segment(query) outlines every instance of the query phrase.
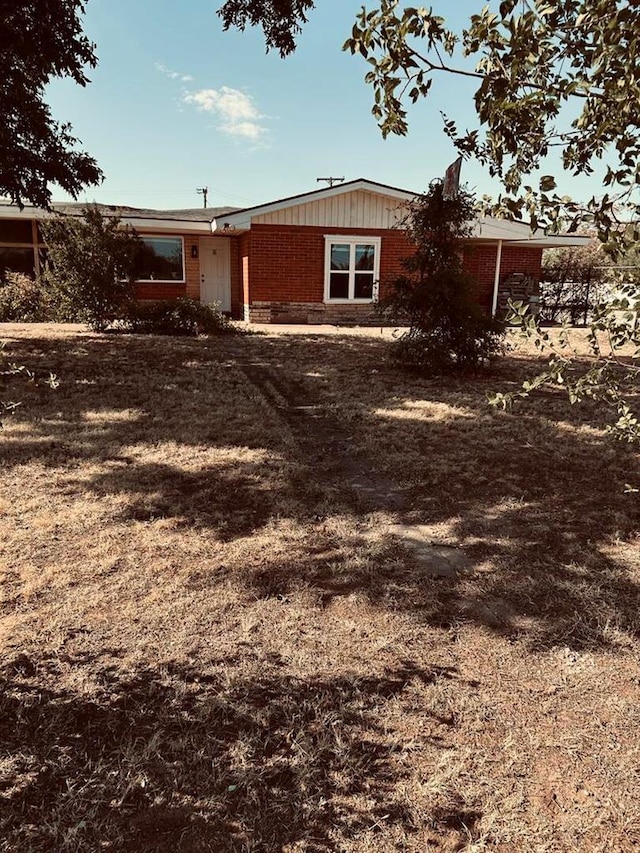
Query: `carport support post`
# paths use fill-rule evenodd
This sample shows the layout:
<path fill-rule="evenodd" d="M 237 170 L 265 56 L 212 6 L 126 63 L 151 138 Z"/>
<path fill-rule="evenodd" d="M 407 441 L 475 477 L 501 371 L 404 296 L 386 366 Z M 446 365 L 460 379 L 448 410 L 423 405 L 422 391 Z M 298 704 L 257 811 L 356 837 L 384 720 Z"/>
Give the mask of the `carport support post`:
<path fill-rule="evenodd" d="M 503 241 L 499 239 L 497 247 L 497 252 L 495 273 L 492 304 L 492 317 L 496 317 L 498 302 L 498 293 L 500 277 L 502 250 Z"/>

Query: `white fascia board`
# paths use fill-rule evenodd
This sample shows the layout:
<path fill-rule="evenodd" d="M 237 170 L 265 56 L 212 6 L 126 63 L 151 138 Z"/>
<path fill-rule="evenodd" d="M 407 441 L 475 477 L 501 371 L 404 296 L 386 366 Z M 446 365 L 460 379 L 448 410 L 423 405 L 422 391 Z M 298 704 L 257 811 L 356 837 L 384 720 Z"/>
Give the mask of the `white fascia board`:
<path fill-rule="evenodd" d="M 545 249 L 571 247 L 581 247 L 589 245 L 593 240 L 593 238 L 585 235 L 551 235 L 542 237 L 533 237 L 528 240 L 510 241 L 509 245 L 520 247 L 536 247 Z"/>
<path fill-rule="evenodd" d="M 335 186 L 313 191 L 240 211 L 220 217 L 216 221 L 213 230 L 221 230 L 225 225 L 234 226 L 236 230 L 250 228 L 252 218 L 272 212 L 298 206 L 321 199 L 330 198 L 358 191 L 363 191 L 386 196 L 402 201 L 411 201 L 419 194 L 360 179 L 346 184 L 340 184 Z"/>
<path fill-rule="evenodd" d="M 538 248 L 578 247 L 588 245 L 593 238 L 583 235 L 546 235 L 542 229 L 532 232 L 529 226 L 525 223 L 488 217 L 477 221 L 469 239 L 475 242 L 488 242 L 495 243 L 502 241 L 512 246 Z"/>
<path fill-rule="evenodd" d="M 496 241 L 497 240 L 526 240 L 531 234 L 530 227 L 524 223 L 517 222 L 489 217 L 485 217 L 476 221 L 473 226 L 470 238 L 480 240 Z"/>
<path fill-rule="evenodd" d="M 26 219 L 30 220 L 36 218 L 40 219 L 50 217 L 52 214 L 42 209 L 29 206 L 21 210 L 17 206 L 5 204 L 7 205 L 0 205 L 0 218 L 17 219 Z"/>
<path fill-rule="evenodd" d="M 249 230 L 251 225 L 251 218 L 238 219 L 227 216 L 212 220 L 210 231 L 217 234 L 224 233 L 222 234 L 230 233 L 237 234 Z M 224 226 L 228 226 L 226 230 Z"/>
<path fill-rule="evenodd" d="M 175 233 L 199 233 L 212 234 L 211 222 L 187 220 L 174 220 L 147 218 L 125 217 L 120 218 L 121 223 L 129 225 L 137 230 L 154 231 L 154 232 L 163 231 Z"/>

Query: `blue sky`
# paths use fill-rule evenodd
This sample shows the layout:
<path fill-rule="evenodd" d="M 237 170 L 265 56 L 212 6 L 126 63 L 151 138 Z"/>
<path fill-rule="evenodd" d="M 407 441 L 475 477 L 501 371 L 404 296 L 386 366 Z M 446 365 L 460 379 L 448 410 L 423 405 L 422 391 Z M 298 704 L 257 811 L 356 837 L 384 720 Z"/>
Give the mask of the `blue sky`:
<path fill-rule="evenodd" d="M 472 83 L 444 75 L 436 80 L 432 96 L 411 109 L 409 136 L 383 140 L 370 111 L 373 93 L 363 80 L 367 67 L 363 59 L 341 52 L 362 0 L 320 0 L 299 40 L 297 53 L 283 61 L 274 53 L 266 54 L 260 30 L 224 33 L 215 12 L 223 0 L 88 0 L 84 31 L 97 45 L 99 67 L 90 73 L 92 83 L 84 89 L 64 80 L 52 83 L 47 96 L 55 118 L 71 123 L 84 148 L 96 158 L 106 177 L 101 187 L 89 188 L 81 200 L 159 208 L 197 207 L 203 203 L 195 188 L 208 186 L 210 205 L 248 206 L 318 188 L 317 177 L 342 176 L 347 180 L 363 177 L 411 190 L 422 191 L 456 157 L 452 146 L 442 131 L 441 109 L 464 126 L 473 124 Z M 434 0 L 432 5 L 456 30 L 483 4 L 473 0 Z M 478 164 L 464 163 L 462 180 L 480 194 L 499 192 L 499 187 Z M 576 195 L 594 191 L 585 182 L 561 181 L 559 190 Z"/>

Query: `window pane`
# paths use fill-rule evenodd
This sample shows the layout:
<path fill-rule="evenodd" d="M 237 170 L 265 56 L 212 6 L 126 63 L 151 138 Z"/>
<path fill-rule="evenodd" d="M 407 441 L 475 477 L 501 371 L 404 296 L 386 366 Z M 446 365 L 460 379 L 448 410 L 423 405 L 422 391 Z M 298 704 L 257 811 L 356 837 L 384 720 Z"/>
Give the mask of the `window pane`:
<path fill-rule="evenodd" d="M 355 273 L 355 280 L 354 297 L 358 299 L 371 299 L 373 295 L 373 274 L 367 273 Z"/>
<path fill-rule="evenodd" d="M 0 243 L 15 243 L 28 244 L 32 243 L 32 226 L 30 220 L 8 220 L 0 219 Z"/>
<path fill-rule="evenodd" d="M 142 249 L 137 280 L 178 281 L 184 281 L 183 270 L 182 243 L 181 238 L 141 237 Z"/>
<path fill-rule="evenodd" d="M 347 299 L 349 295 L 349 273 L 333 272 L 330 275 L 330 298 L 335 299 Z"/>
<path fill-rule="evenodd" d="M 34 253 L 32 248 L 7 248 L 0 247 L 0 274 L 6 271 L 10 271 L 23 273 L 31 277 L 35 277 L 34 260 Z"/>
<path fill-rule="evenodd" d="M 349 270 L 350 254 L 350 245 L 346 244 L 332 244 L 331 249 L 331 270 Z"/>
<path fill-rule="evenodd" d="M 356 270 L 369 271 L 373 272 L 374 268 L 375 247 L 372 245 L 356 245 Z"/>

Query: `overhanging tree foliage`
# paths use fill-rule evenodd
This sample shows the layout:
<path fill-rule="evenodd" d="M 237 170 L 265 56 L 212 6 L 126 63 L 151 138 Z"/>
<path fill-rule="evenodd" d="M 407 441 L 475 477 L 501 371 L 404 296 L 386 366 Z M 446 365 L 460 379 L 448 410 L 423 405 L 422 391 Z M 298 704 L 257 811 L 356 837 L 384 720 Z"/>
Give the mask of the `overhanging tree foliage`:
<path fill-rule="evenodd" d="M 94 46 L 82 32 L 81 19 L 85 6 L 84 0 L 0 0 L 0 195 L 5 195 L 21 207 L 28 202 L 47 209 L 51 200 L 50 184 L 55 183 L 75 198 L 85 185 L 99 183 L 102 175 L 94 159 L 77 149 L 77 141 L 72 134 L 70 125 L 55 122 L 44 99 L 46 85 L 54 78 L 69 78 L 83 87 L 88 83 L 84 68 L 96 66 Z"/>
<path fill-rule="evenodd" d="M 295 51 L 295 39 L 302 27 L 307 21 L 307 12 L 315 7 L 313 0 L 227 0 L 218 12 L 225 30 L 233 27 L 243 30 L 248 26 L 261 26 L 264 33 L 267 50 L 275 48 L 283 58 Z"/>
<path fill-rule="evenodd" d="M 640 76 L 640 4 L 634 0 L 502 0 L 479 6 L 464 29 L 456 33 L 430 8 L 407 5 L 397 0 L 379 0 L 369 9 L 363 7 L 343 48 L 364 57 L 370 67 L 366 76 L 374 91 L 373 112 L 384 135 L 408 133 L 408 105 L 427 97 L 437 77 L 454 74 L 468 79 L 474 88 L 473 101 L 476 119 L 469 130 L 459 131 L 454 120 L 445 117 L 444 129 L 462 156 L 476 158 L 501 182 L 505 192 L 489 210 L 499 215 L 528 216 L 533 226 L 542 225 L 552 231 L 589 224 L 612 259 L 628 256 L 640 246 Z M 621 277 L 613 298 L 599 306 L 592 328 L 591 360 L 582 369 L 565 344 L 550 357 L 549 369 L 527 385 L 522 394 L 548 382 L 566 387 L 573 402 L 589 395 L 610 401 L 618 417 L 614 429 L 620 437 L 640 438 L 637 420 L 626 398 L 640 376 L 640 288 Z M 526 182 L 553 149 L 560 152 L 563 168 L 574 175 L 591 175 L 602 169 L 601 191 L 580 203 L 556 193 L 557 177 L 546 173 L 535 186 Z M 513 315 L 544 352 L 552 342 L 518 304 Z M 254 20 L 260 21 L 259 9 L 268 4 L 249 0 Z M 296 26 L 305 20 L 298 15 Z"/>
<path fill-rule="evenodd" d="M 636 222 L 640 215 L 637 189 L 640 178 L 640 67 L 636 61 L 640 46 L 640 4 L 618 0 L 505 0 L 478 10 L 460 34 L 447 29 L 445 20 L 428 9 L 403 6 L 396 0 L 381 0 L 377 8 L 362 11 L 344 48 L 363 55 L 371 67 L 366 78 L 374 88 L 374 112 L 384 135 L 407 133 L 407 104 L 427 97 L 437 75 L 452 74 L 467 76 L 475 85 L 474 103 L 479 126 L 460 133 L 452 120 L 446 120 L 445 129 L 462 155 L 477 157 L 503 185 L 506 193 L 500 201 L 501 209 L 517 215 L 528 212 L 536 221 L 552 226 L 568 213 L 573 229 L 586 220 L 595 223 L 600 240 L 613 250 L 640 237 Z M 591 174 L 603 157 L 608 161 L 603 182 L 608 191 L 580 205 L 554 194 L 556 177 L 545 174 L 535 189 L 524 182 L 554 148 L 560 152 L 564 169 L 573 174 Z"/>
<path fill-rule="evenodd" d="M 374 90 L 373 112 L 384 135 L 408 133 L 407 105 L 427 97 L 437 76 L 456 75 L 468 78 L 475 89 L 473 97 L 478 126 L 460 133 L 452 120 L 445 120 L 445 130 L 463 155 L 477 157 L 503 185 L 506 193 L 500 200 L 500 209 L 517 216 L 526 212 L 551 226 L 567 212 L 575 229 L 582 220 L 594 221 L 600 240 L 611 249 L 640 240 L 640 200 L 636 191 L 640 182 L 640 91 L 640 4 L 632 0 L 504 0 L 481 4 L 460 33 L 448 28 L 445 19 L 428 7 L 409 5 L 396 0 L 379 0 L 359 14 L 343 49 L 362 55 L 370 66 L 366 78 Z M 295 38 L 315 5 L 314 0 L 226 0 L 219 12 L 226 28 L 262 25 L 268 49 L 277 48 L 284 57 L 295 49 Z M 544 175 L 535 189 L 523 183 L 553 149 L 560 151 L 564 168 L 573 174 L 591 174 L 601 160 L 606 159 L 603 194 L 597 194 L 583 206 L 554 194 L 556 176 Z"/>

